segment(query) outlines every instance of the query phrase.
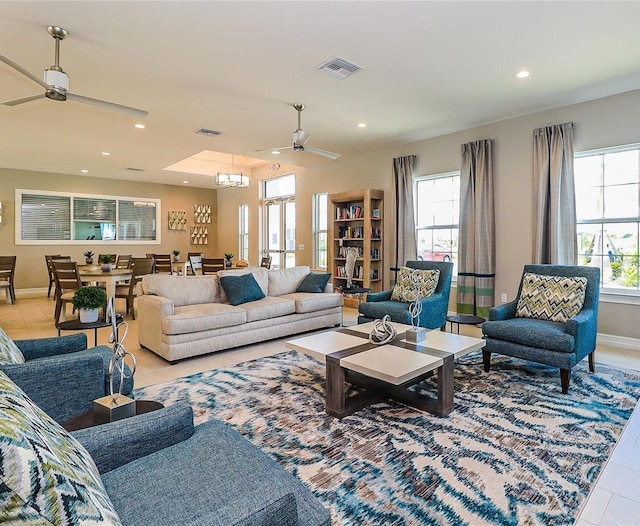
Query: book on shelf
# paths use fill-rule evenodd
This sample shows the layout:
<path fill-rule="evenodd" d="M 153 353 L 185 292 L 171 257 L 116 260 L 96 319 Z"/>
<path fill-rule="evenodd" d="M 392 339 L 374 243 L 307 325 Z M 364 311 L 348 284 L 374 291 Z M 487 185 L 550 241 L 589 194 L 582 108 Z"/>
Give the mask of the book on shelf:
<path fill-rule="evenodd" d="M 336 220 L 344 220 L 363 219 L 363 207 L 359 205 L 350 205 L 348 206 L 340 207 L 336 207 Z"/>
<path fill-rule="evenodd" d="M 372 230 L 372 239 L 381 239 L 381 232 L 379 228 L 375 227 L 373 227 Z"/>
<path fill-rule="evenodd" d="M 380 210 L 379 208 L 376 208 L 372 209 L 372 219 L 380 219 Z"/>

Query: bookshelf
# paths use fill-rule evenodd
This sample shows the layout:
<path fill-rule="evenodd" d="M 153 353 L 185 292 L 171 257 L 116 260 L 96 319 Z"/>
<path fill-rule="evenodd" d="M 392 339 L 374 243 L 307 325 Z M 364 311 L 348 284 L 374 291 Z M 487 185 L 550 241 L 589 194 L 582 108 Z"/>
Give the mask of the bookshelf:
<path fill-rule="evenodd" d="M 329 194 L 329 238 L 328 257 L 330 262 L 334 288 L 346 287 L 347 280 L 344 268 L 346 261 L 346 252 L 348 247 L 355 247 L 359 250 L 354 271 L 353 286 L 368 288 L 373 292 L 381 291 L 383 283 L 383 213 L 384 191 L 375 189 L 366 189 L 333 194 Z M 345 296 L 345 305 L 356 308 L 361 298 Z"/>

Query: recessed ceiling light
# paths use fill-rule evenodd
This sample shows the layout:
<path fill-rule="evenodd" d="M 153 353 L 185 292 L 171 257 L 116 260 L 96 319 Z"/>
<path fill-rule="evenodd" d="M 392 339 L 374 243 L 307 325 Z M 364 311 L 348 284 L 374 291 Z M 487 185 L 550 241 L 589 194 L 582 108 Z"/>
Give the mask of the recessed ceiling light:
<path fill-rule="evenodd" d="M 183 180 L 183 182 L 182 180 L 183 184 L 187 184 L 190 182 L 187 180 Z"/>
<path fill-rule="evenodd" d="M 110 152 L 106 152 L 104 151 L 100 153 L 104 156 L 109 156 L 110 154 Z"/>
<path fill-rule="evenodd" d="M 279 155 L 281 152 L 277 150 L 274 150 L 270 152 L 275 155 Z"/>
<path fill-rule="evenodd" d="M 81 173 L 88 173 L 88 170 L 86 169 L 81 169 L 81 171 L 80 169 Z"/>
<path fill-rule="evenodd" d="M 357 126 L 359 128 L 366 128 L 368 124 L 360 122 L 362 123 L 358 123 Z"/>
<path fill-rule="evenodd" d="M 138 123 L 133 126 L 136 128 L 141 129 L 145 129 L 145 125 L 141 123 Z"/>
<path fill-rule="evenodd" d="M 524 79 L 530 76 L 530 72 L 525 70 L 520 70 L 522 71 L 517 72 L 515 76 L 520 79 Z"/>

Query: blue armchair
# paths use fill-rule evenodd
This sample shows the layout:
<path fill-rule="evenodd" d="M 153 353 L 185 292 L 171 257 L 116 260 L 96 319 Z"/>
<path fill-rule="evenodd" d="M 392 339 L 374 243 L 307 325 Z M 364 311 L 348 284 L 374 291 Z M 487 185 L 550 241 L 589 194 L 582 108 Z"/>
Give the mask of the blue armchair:
<path fill-rule="evenodd" d="M 497 353 L 560 368 L 562 394 L 568 393 L 571 369 L 586 356 L 589 356 L 589 371 L 594 372 L 594 357 L 596 344 L 600 277 L 600 269 L 596 267 L 552 265 L 525 265 L 516 300 L 491 309 L 488 321 L 483 324 L 482 329 L 486 345 L 483 350 L 484 372 L 490 371 L 491 353 Z M 551 321 L 543 315 L 536 317 L 515 317 L 523 288 L 524 276 L 528 273 L 546 276 L 573 277 L 584 277 L 587 281 L 582 308 L 579 313 L 563 322 Z"/>
<path fill-rule="evenodd" d="M 430 270 L 436 269 L 440 271 L 438 283 L 434 294 L 421 300 L 422 309 L 419 319 L 419 326 L 429 329 L 445 328 L 453 269 L 453 263 L 449 262 L 417 261 L 407 261 L 406 266 L 413 269 Z M 385 315 L 389 315 L 392 321 L 407 324 L 412 324 L 411 316 L 409 312 L 409 303 L 391 300 L 392 290 L 388 290 L 380 292 L 368 294 L 366 302 L 359 305 L 359 311 L 358 324 L 364 323 L 381 318 Z"/>
<path fill-rule="evenodd" d="M 105 396 L 109 391 L 108 365 L 113 353 L 112 349 L 106 346 L 87 348 L 87 338 L 84 332 L 65 336 L 13 341 L 24 355 L 25 363 L 15 364 L 0 364 L 0 368 L 39 406 L 56 421 L 62 423 L 79 414 L 91 409 L 93 400 Z M 128 395 L 133 392 L 133 378 L 125 379 L 122 393 Z"/>

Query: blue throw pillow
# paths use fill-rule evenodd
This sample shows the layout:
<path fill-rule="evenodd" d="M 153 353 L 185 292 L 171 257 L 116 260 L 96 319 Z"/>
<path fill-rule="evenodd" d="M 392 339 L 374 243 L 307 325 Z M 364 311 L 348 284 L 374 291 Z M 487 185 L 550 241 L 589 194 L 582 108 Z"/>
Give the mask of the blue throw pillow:
<path fill-rule="evenodd" d="M 331 273 L 316 273 L 310 272 L 304 279 L 297 289 L 296 293 L 297 292 L 319 293 L 323 292 L 331 276 Z"/>
<path fill-rule="evenodd" d="M 229 300 L 230 304 L 235 306 L 252 301 L 258 300 L 264 298 L 265 296 L 252 273 L 249 273 L 236 276 L 224 276 L 220 278 L 220 282 Z"/>

